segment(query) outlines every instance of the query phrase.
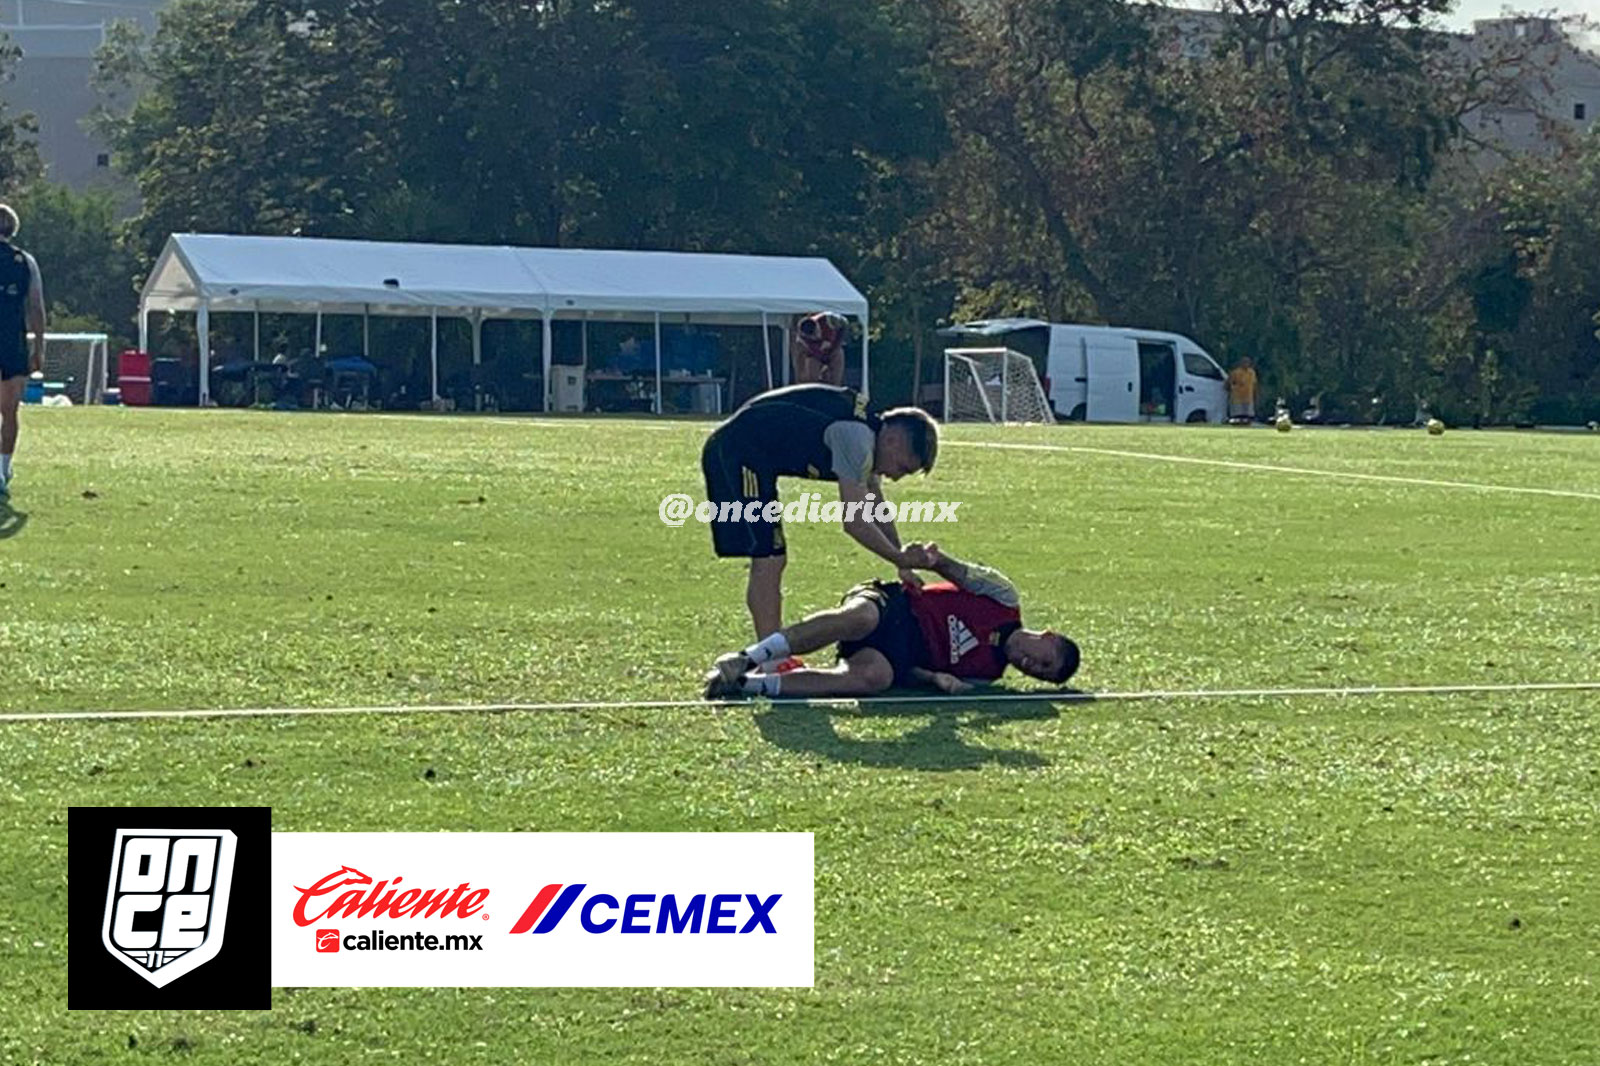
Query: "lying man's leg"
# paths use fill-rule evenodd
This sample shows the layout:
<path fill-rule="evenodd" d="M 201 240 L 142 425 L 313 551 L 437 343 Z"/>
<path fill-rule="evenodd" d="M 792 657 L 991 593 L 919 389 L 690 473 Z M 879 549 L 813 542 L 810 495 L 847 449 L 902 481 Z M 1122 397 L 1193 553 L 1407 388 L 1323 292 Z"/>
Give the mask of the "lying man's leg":
<path fill-rule="evenodd" d="M 894 670 L 883 654 L 873 649 L 863 648 L 830 669 L 803 668 L 780 675 L 753 675 L 750 680 L 753 685 L 773 687 L 774 691 L 766 694 L 780 697 L 801 698 L 868 696 L 888 690 L 894 682 Z"/>
<path fill-rule="evenodd" d="M 806 654 L 839 642 L 863 639 L 875 629 L 879 620 L 879 607 L 871 598 L 852 595 L 840 607 L 814 613 L 795 625 L 782 629 L 742 651 L 727 654 L 718 658 L 707 680 L 707 698 L 718 698 L 718 694 L 736 694 L 741 676 L 754 668 L 795 655 Z M 833 671 L 812 671 L 796 670 L 785 676 L 806 672 L 829 673 Z"/>

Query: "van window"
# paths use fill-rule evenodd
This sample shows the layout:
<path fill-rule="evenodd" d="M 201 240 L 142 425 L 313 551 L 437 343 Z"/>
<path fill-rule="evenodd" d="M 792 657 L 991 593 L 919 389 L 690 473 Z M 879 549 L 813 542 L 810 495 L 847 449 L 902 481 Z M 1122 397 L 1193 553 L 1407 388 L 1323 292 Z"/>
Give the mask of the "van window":
<path fill-rule="evenodd" d="M 1209 358 L 1199 353 L 1193 352 L 1184 352 L 1185 370 L 1189 375 L 1217 380 L 1225 380 L 1220 368 Z"/>

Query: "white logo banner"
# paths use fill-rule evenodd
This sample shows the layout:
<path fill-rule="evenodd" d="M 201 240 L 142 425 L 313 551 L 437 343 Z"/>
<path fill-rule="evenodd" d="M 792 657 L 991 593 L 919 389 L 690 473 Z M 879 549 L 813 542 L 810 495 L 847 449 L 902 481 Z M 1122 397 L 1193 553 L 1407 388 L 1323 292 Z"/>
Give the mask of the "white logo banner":
<path fill-rule="evenodd" d="M 812 986 L 814 979 L 814 842 L 810 833 L 273 833 L 272 985 L 309 987 Z"/>

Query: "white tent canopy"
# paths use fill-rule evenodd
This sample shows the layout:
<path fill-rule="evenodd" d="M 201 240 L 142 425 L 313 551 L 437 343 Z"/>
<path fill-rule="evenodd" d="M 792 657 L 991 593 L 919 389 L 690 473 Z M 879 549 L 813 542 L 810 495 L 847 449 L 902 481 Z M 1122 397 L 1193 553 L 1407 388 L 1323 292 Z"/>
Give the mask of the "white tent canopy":
<path fill-rule="evenodd" d="M 657 409 L 660 401 L 660 315 L 688 315 L 702 323 L 766 326 L 769 319 L 826 310 L 858 318 L 862 324 L 862 389 L 868 388 L 867 301 L 827 259 L 659 252 L 529 248 L 177 233 L 169 238 L 142 291 L 140 322 L 140 348 L 148 348 L 148 313 L 165 310 L 197 313 L 200 343 L 201 403 L 209 396 L 209 313 L 214 312 L 314 313 L 323 314 L 462 316 L 473 323 L 475 362 L 480 355 L 479 332 L 484 318 L 537 318 L 543 320 L 544 403 L 548 410 L 553 318 L 655 321 L 657 334 Z"/>

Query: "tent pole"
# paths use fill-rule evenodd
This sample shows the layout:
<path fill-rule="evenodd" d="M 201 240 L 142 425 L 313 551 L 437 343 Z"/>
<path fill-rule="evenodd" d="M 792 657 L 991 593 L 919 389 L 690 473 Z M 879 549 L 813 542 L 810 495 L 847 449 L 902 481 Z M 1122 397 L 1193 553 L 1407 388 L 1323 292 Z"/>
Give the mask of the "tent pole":
<path fill-rule="evenodd" d="M 199 365 L 200 373 L 198 402 L 201 407 L 210 406 L 210 345 L 209 341 L 210 315 L 209 302 L 202 300 L 198 309 L 197 324 L 197 337 L 199 348 Z"/>
<path fill-rule="evenodd" d="M 320 307 L 316 314 L 315 320 L 314 343 L 312 354 L 312 360 L 320 360 L 322 356 L 323 315 Z"/>
<path fill-rule="evenodd" d="M 869 379 L 869 353 L 868 312 L 863 310 L 861 321 L 862 329 L 862 379 L 861 394 L 865 396 L 870 394 Z M 915 383 L 913 389 L 913 405 L 915 402 Z"/>
<path fill-rule="evenodd" d="M 149 344 L 149 338 L 148 307 L 142 300 L 139 312 L 139 352 L 148 352 Z"/>
<path fill-rule="evenodd" d="M 363 304 L 363 358 L 370 361 L 370 340 L 369 323 L 370 305 Z"/>
<path fill-rule="evenodd" d="M 791 384 L 791 366 L 789 329 L 785 326 L 780 326 L 781 360 L 781 366 L 782 370 L 781 379 L 785 386 Z"/>
<path fill-rule="evenodd" d="M 771 362 L 771 355 L 770 336 L 767 312 L 763 310 L 761 314 L 761 324 L 765 370 L 766 389 L 770 391 L 773 387 L 773 374 Z"/>
<path fill-rule="evenodd" d="M 474 400 L 475 410 L 481 412 L 483 408 L 483 397 L 480 376 L 476 371 L 482 364 L 481 341 L 481 334 L 483 322 L 483 312 L 474 310 L 471 317 L 472 333 L 473 364 L 475 369 L 474 378 Z"/>
<path fill-rule="evenodd" d="M 654 312 L 655 380 L 655 388 L 654 411 L 658 415 L 662 413 L 662 350 L 661 321 L 659 312 Z"/>
<path fill-rule="evenodd" d="M 941 410 L 941 421 L 947 424 L 951 421 L 949 406 L 950 384 L 950 368 L 948 360 L 948 353 L 943 357 L 943 392 L 940 400 Z M 916 396 L 914 391 L 913 398 L 915 403 Z"/>
<path fill-rule="evenodd" d="M 542 386 L 543 401 L 542 408 L 544 413 L 549 413 L 551 400 L 551 377 L 553 344 L 550 311 L 544 311 L 542 315 Z"/>
<path fill-rule="evenodd" d="M 431 400 L 436 410 L 439 398 L 438 379 L 438 348 L 437 311 L 432 311 L 430 315 L 430 380 Z"/>

